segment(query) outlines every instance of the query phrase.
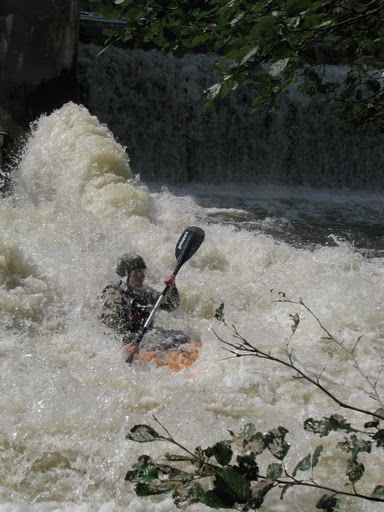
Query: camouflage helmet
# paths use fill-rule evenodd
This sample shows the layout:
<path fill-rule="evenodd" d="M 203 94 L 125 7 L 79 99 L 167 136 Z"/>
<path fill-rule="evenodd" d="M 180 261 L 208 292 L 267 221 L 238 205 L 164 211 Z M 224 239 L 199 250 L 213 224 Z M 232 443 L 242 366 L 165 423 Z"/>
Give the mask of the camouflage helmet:
<path fill-rule="evenodd" d="M 122 277 L 129 276 L 132 271 L 138 269 L 147 269 L 146 265 L 143 259 L 140 255 L 129 253 L 125 253 L 119 258 L 116 269 L 117 274 Z"/>

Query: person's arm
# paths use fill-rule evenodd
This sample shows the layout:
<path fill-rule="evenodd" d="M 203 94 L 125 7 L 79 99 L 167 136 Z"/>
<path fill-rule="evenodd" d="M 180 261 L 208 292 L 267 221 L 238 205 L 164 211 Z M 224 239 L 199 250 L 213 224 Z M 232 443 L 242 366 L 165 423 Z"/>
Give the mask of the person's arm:
<path fill-rule="evenodd" d="M 160 307 L 165 310 L 169 311 L 174 309 L 178 307 L 180 303 L 180 297 L 175 282 L 175 278 L 174 274 L 169 274 L 165 279 L 165 284 L 169 287 Z"/>
<path fill-rule="evenodd" d="M 160 305 L 160 309 L 169 311 L 174 309 L 178 306 L 180 301 L 179 294 L 175 284 L 175 276 L 172 274 L 165 278 L 165 284 L 170 286 L 167 291 Z M 160 292 L 156 291 L 156 290 L 149 286 L 142 287 L 141 295 L 147 302 L 149 308 L 152 308 L 156 303 L 160 296 Z"/>

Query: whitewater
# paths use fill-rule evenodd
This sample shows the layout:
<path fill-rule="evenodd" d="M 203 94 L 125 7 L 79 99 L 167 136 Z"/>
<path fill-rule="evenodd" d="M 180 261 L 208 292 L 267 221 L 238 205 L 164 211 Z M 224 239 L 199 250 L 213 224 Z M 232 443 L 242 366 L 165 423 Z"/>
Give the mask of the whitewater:
<path fill-rule="evenodd" d="M 243 201 L 226 203 L 230 187 L 189 186 L 168 188 L 145 183 L 131 166 L 126 149 L 118 143 L 110 129 L 82 106 L 71 103 L 35 121 L 14 172 L 13 189 L 0 200 L 0 357 L 1 371 L 0 420 L 0 512 L 176 512 L 171 497 L 138 498 L 124 476 L 144 451 L 156 459 L 171 448 L 160 443 L 142 445 L 126 440 L 126 435 L 135 424 L 146 423 L 156 428 L 154 415 L 182 445 L 192 449 L 228 438 L 228 429 L 237 432 L 250 421 L 262 432 L 284 425 L 289 431 L 287 439 L 291 446 L 286 462 L 290 470 L 322 441 L 325 453 L 313 476 L 319 483 L 343 486 L 347 455 L 335 450 L 335 437 L 319 439 L 301 427 L 307 417 L 319 418 L 341 412 L 327 396 L 304 381 L 295 381 L 291 370 L 253 358 L 230 358 L 215 333 L 231 341 L 229 330 L 214 316 L 217 308 L 224 303 L 225 318 L 249 341 L 272 354 L 282 354 L 292 331 L 292 317 L 296 312 L 301 319 L 290 345 L 297 361 L 315 375 L 342 400 L 354 406 L 374 410 L 378 408 L 365 379 L 356 369 L 344 351 L 327 339 L 316 320 L 299 305 L 279 302 L 283 294 L 296 301 L 301 297 L 331 333 L 351 349 L 361 336 L 355 355 L 365 375 L 377 384 L 378 395 L 384 396 L 382 373 L 384 350 L 384 271 L 382 251 L 363 248 L 331 231 L 321 241 L 285 238 L 280 234 L 291 227 L 292 218 L 276 220 L 276 189 L 259 189 L 259 201 L 250 218 L 247 209 L 247 190 L 251 202 L 252 190 L 244 185 L 238 191 Z M 195 224 L 206 231 L 205 242 L 176 276 L 182 304 L 175 313 L 158 312 L 156 324 L 200 336 L 203 345 L 197 364 L 179 373 L 138 364 L 126 365 L 119 342 L 99 324 L 100 293 L 105 285 L 116 280 L 115 265 L 121 254 L 134 249 L 146 259 L 148 284 L 161 291 L 165 277 L 175 266 L 175 244 L 184 229 Z M 303 488 L 289 491 L 282 501 L 278 492 L 269 495 L 261 509 L 269 512 L 312 511 L 323 492 Z M 384 473 L 382 451 L 373 451 L 366 460 L 366 473 L 357 486 L 358 492 L 370 494 L 379 475 Z M 379 194 L 353 194 L 345 200 L 352 215 L 383 211 Z M 341 511 L 376 512 L 376 504 L 344 497 Z M 356 413 L 342 411 L 347 420 L 362 429 L 366 418 Z M 310 200 L 307 191 L 290 198 L 292 216 L 300 198 Z M 330 203 L 331 194 L 314 192 L 314 201 Z M 212 510 L 196 503 L 188 508 L 192 512 Z M 257 212 L 261 202 L 270 201 L 258 219 Z"/>

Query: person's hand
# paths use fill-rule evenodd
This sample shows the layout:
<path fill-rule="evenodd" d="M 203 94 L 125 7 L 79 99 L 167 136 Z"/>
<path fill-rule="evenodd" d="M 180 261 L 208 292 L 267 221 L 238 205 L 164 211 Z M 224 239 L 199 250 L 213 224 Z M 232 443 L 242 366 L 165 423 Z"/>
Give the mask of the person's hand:
<path fill-rule="evenodd" d="M 129 354 L 135 354 L 139 352 L 139 345 L 136 343 L 129 343 L 124 345 L 123 350 Z"/>
<path fill-rule="evenodd" d="M 166 285 L 175 286 L 175 277 L 173 273 L 169 275 L 165 278 L 165 281 L 164 281 Z"/>

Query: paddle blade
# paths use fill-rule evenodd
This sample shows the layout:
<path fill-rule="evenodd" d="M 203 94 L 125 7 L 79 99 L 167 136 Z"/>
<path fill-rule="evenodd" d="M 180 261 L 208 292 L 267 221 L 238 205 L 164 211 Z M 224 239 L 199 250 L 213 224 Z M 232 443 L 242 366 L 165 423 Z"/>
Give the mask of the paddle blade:
<path fill-rule="evenodd" d="M 192 255 L 196 252 L 202 243 L 205 237 L 205 233 L 202 229 L 198 227 L 193 226 L 187 228 L 182 234 L 179 239 L 176 245 L 175 251 L 175 255 L 177 260 L 177 264 L 176 268 L 174 272 L 175 275 L 184 263 L 190 259 Z"/>

